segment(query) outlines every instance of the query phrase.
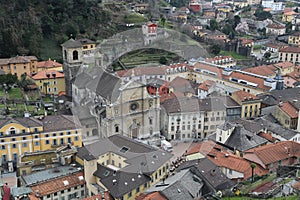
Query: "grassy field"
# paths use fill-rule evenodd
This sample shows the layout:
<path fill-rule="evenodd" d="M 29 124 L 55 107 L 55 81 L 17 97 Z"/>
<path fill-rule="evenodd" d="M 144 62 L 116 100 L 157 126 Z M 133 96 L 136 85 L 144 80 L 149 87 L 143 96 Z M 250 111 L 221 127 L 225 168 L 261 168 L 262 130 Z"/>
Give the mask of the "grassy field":
<path fill-rule="evenodd" d="M 11 88 L 8 92 L 9 99 L 22 99 L 23 97 L 22 92 L 20 88 Z"/>
<path fill-rule="evenodd" d="M 231 56 L 235 59 L 238 60 L 242 60 L 249 59 L 245 56 L 240 55 L 235 52 L 225 51 L 221 51 L 220 54 L 226 56 Z"/>
<path fill-rule="evenodd" d="M 244 197 L 224 197 L 221 199 L 226 200 L 252 200 L 259 199 L 261 198 L 256 198 L 246 197 L 242 196 Z M 270 198 L 267 200 L 298 200 L 298 195 L 294 195 L 296 196 L 279 197 Z"/>

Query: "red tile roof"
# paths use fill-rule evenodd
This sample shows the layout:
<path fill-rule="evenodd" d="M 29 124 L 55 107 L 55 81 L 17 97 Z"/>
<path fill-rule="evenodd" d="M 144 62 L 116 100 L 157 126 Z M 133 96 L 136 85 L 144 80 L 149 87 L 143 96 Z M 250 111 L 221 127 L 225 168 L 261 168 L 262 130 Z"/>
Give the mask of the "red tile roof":
<path fill-rule="evenodd" d="M 44 71 L 40 71 L 36 74 L 32 76 L 32 79 L 36 80 L 47 79 L 48 79 L 47 74 L 50 74 L 50 79 L 54 79 L 53 73 L 54 74 L 56 75 L 55 78 L 64 78 L 64 74 L 60 72 L 53 70 L 42 70 Z"/>
<path fill-rule="evenodd" d="M 272 136 L 271 133 L 259 132 L 261 133 L 258 133 L 259 136 L 264 138 L 268 140 L 269 142 L 274 143 L 277 139 Z"/>
<path fill-rule="evenodd" d="M 206 156 L 213 162 L 217 165 L 221 167 L 227 168 L 244 174 L 244 179 L 247 179 L 251 177 L 251 162 L 248 161 L 240 157 L 235 155 L 228 151 L 223 147 L 219 145 L 212 141 L 207 141 L 205 142 L 199 143 L 194 146 L 187 151 L 187 155 L 191 155 L 199 152 L 203 155 Z M 261 167 L 257 167 L 256 171 L 255 169 L 255 174 L 260 176 L 265 174 L 268 172 Z"/>
<path fill-rule="evenodd" d="M 291 103 L 287 101 L 288 102 L 284 102 L 280 108 L 282 110 L 288 115 L 292 118 L 298 118 L 298 109 L 295 108 Z"/>
<path fill-rule="evenodd" d="M 292 11 L 287 11 L 289 12 L 284 12 L 284 15 L 287 15 L 285 16 L 289 15 L 293 15 L 298 14 L 296 12 Z"/>
<path fill-rule="evenodd" d="M 284 141 L 274 144 L 269 144 L 246 151 L 244 155 L 245 158 L 252 157 L 248 155 L 255 154 L 258 159 L 265 165 L 278 162 L 279 161 L 287 159 L 291 157 L 300 157 L 300 144 L 296 142 L 292 141 Z"/>
<path fill-rule="evenodd" d="M 184 97 L 184 94 L 182 92 L 178 92 L 176 91 L 171 93 L 165 94 L 161 94 L 160 97 L 160 103 L 162 103 L 167 100 L 175 98 Z"/>
<path fill-rule="evenodd" d="M 251 43 L 255 41 L 250 39 L 244 38 L 240 38 L 240 39 L 242 43 L 242 45 L 252 44 Z"/>
<path fill-rule="evenodd" d="M 134 199 L 139 200 L 168 200 L 164 195 L 157 191 L 156 192 L 152 192 L 148 194 L 141 193 L 140 195 L 136 196 L 136 198 Z"/>
<path fill-rule="evenodd" d="M 113 199 L 109 194 L 108 192 L 104 192 L 103 196 L 104 194 L 104 199 L 102 198 L 102 194 L 99 194 L 92 196 L 81 199 L 82 200 L 113 200 Z"/>
<path fill-rule="evenodd" d="M 244 71 L 252 73 L 263 76 L 268 76 L 275 75 L 276 73 L 277 68 L 273 65 L 262 65 L 264 66 L 260 66 L 248 68 L 244 70 Z"/>
<path fill-rule="evenodd" d="M 81 175 L 82 177 L 84 176 L 83 172 L 76 172 L 78 173 L 71 174 L 67 176 L 57 178 L 57 179 L 47 181 L 31 187 L 32 191 L 39 191 L 39 195 L 41 196 L 45 196 L 49 194 L 53 194 L 53 193 L 68 189 L 77 186 L 82 185 L 85 183 L 85 179 L 81 180 L 79 178 Z M 63 181 L 68 181 L 68 183 L 66 186 Z"/>
<path fill-rule="evenodd" d="M 290 53 L 300 53 L 300 48 L 298 47 L 288 46 L 290 47 L 286 47 L 279 50 L 279 52 Z"/>
<path fill-rule="evenodd" d="M 259 98 L 252 94 L 245 91 L 240 90 L 235 92 L 232 94 L 236 94 L 239 99 L 240 102 L 252 100 L 259 100 Z"/>
<path fill-rule="evenodd" d="M 285 26 L 283 26 L 279 24 L 270 24 L 266 27 L 268 28 L 275 29 L 285 29 Z"/>
<path fill-rule="evenodd" d="M 62 66 L 62 64 L 57 62 L 54 60 L 54 61 L 49 58 L 49 60 L 45 61 L 38 62 L 37 67 L 40 68 L 47 68 L 58 67 Z"/>
<path fill-rule="evenodd" d="M 283 69 L 292 67 L 295 65 L 293 63 L 289 62 L 280 62 L 276 64 L 273 65 L 275 66 Z"/>

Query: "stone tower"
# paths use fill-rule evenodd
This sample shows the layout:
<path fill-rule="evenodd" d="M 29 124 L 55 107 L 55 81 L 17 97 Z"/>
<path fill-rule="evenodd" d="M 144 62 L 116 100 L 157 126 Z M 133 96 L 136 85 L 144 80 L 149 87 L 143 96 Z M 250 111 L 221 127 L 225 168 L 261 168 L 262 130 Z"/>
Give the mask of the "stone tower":
<path fill-rule="evenodd" d="M 77 73 L 82 64 L 82 54 L 83 56 L 82 49 L 82 43 L 71 38 L 67 41 L 60 46 L 62 46 L 63 58 L 63 69 L 65 78 L 66 88 L 66 95 L 70 97 L 72 96 L 72 82 L 76 76 Z"/>

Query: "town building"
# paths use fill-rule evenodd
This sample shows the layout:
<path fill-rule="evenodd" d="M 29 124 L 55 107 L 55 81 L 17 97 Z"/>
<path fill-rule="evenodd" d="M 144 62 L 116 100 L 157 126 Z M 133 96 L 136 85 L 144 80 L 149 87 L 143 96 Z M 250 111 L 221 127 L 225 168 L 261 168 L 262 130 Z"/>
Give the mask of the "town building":
<path fill-rule="evenodd" d="M 281 62 L 287 61 L 290 62 L 295 63 L 299 63 L 299 59 L 300 49 L 299 47 L 294 47 L 290 46 L 290 47 L 283 48 L 279 50 L 279 56 L 278 61 Z"/>
<path fill-rule="evenodd" d="M 282 21 L 285 22 L 292 22 L 297 14 L 295 11 L 287 11 L 289 12 L 284 12 L 282 17 Z"/>
<path fill-rule="evenodd" d="M 224 147 L 210 140 L 198 143 L 189 149 L 186 154 L 186 160 L 194 160 L 201 159 L 205 157 L 209 159 L 218 166 L 219 166 L 223 173 L 230 179 L 237 182 L 247 180 L 251 177 L 252 174 L 251 163 L 243 158 L 235 155 L 228 150 Z M 254 173 L 254 176 L 261 176 L 269 173 L 261 167 L 257 167 Z"/>
<path fill-rule="evenodd" d="M 80 148 L 82 144 L 81 137 L 81 128 L 80 124 L 78 120 L 75 116 L 59 115 L 54 115 L 52 116 L 46 116 L 40 119 L 38 119 L 31 117 L 16 118 L 12 119 L 8 118 L 0 121 L 0 128 L 1 148 L 0 152 L 2 157 L 2 166 L 10 170 L 8 171 L 14 171 L 13 166 L 15 166 L 17 161 L 20 156 L 24 154 L 33 152 L 50 150 L 69 143 Z"/>
<path fill-rule="evenodd" d="M 42 61 L 38 62 L 37 66 L 37 70 L 38 72 L 40 71 L 49 70 L 53 70 L 61 72 L 63 71 L 63 66 L 62 64 L 57 62 L 56 60 L 51 60 L 50 58 L 46 61 Z"/>
<path fill-rule="evenodd" d="M 252 118 L 256 117 L 260 115 L 261 101 L 258 97 L 247 92 L 240 90 L 242 91 L 239 91 L 232 93 L 232 98 L 242 107 L 241 114 L 241 118 Z"/>
<path fill-rule="evenodd" d="M 43 199 L 47 200 L 54 199 L 67 199 L 82 198 L 86 196 L 85 189 L 85 182 L 83 169 L 78 166 L 74 165 L 75 166 L 61 166 L 45 170 L 28 175 L 21 176 L 20 179 L 21 185 L 31 189 L 31 194 L 29 195 L 30 199 Z"/>
<path fill-rule="evenodd" d="M 255 163 L 257 165 L 259 165 L 270 172 L 275 172 L 279 166 L 293 165 L 299 163 L 300 153 L 299 155 L 300 144 L 296 142 L 290 141 L 286 141 L 284 142 L 279 142 L 275 144 L 270 144 L 255 148 L 252 149 L 245 152 L 244 153 L 243 157 L 248 160 Z"/>
<path fill-rule="evenodd" d="M 217 126 L 223 123 L 226 118 L 234 118 L 240 116 L 240 108 L 237 103 L 230 99 L 230 97 L 214 97 L 202 99 L 195 98 L 189 97 L 176 97 L 165 100 L 161 104 L 161 132 L 167 139 L 174 140 L 189 140 L 195 138 L 206 138 L 208 134 L 212 133 L 216 130 Z"/>
<path fill-rule="evenodd" d="M 94 54 L 94 50 L 96 49 L 96 42 L 92 43 L 90 40 L 86 39 L 81 39 L 75 40 L 71 38 L 67 41 L 62 44 L 61 43 L 62 48 L 63 58 L 63 67 L 65 78 L 66 88 L 66 92 L 67 96 L 72 96 L 72 87 L 71 80 L 76 76 L 78 71 L 81 66 L 84 57 L 91 56 L 95 55 Z"/>
<path fill-rule="evenodd" d="M 260 5 L 262 0 L 248 0 L 248 4 L 251 5 Z"/>
<path fill-rule="evenodd" d="M 244 152 L 250 149 L 263 145 L 267 144 L 268 140 L 257 135 L 256 134 L 255 132 L 248 130 L 244 126 L 240 124 L 236 124 L 233 122 L 225 122 L 225 123 L 218 127 L 215 133 L 210 135 L 209 138 L 218 143 L 225 146 L 235 153 L 236 155 L 240 155 Z"/>
<path fill-rule="evenodd" d="M 114 135 L 109 137 L 88 145 L 79 149 L 77 155 L 77 162 L 81 163 L 85 170 L 84 171 L 88 195 L 92 195 L 107 191 L 115 199 L 133 200 L 136 196 L 145 191 L 145 190 L 158 182 L 167 175 L 170 168 L 170 162 L 171 154 L 162 150 L 154 148 L 124 136 L 118 135 Z"/>
<path fill-rule="evenodd" d="M 236 66 L 236 60 L 231 56 L 215 56 L 217 57 L 209 58 L 205 59 L 205 63 L 206 62 L 214 64 L 224 66 L 222 67 L 227 67 L 232 68 Z"/>
<path fill-rule="evenodd" d="M 276 107 L 276 111 L 274 115 L 274 117 L 278 120 L 281 125 L 287 128 L 297 130 L 299 114 L 299 107 L 297 107 L 292 103 L 288 101 L 284 102 L 280 102 Z"/>
<path fill-rule="evenodd" d="M 300 32 L 299 31 L 294 33 L 293 33 L 288 36 L 288 44 L 295 45 L 295 46 L 299 46 L 300 36 Z"/>
<path fill-rule="evenodd" d="M 37 72 L 37 64 L 38 66 L 37 58 L 34 56 L 15 56 L 17 57 L 8 58 L 4 58 L 0 59 L 0 69 L 4 71 L 5 74 L 10 74 L 8 73 L 15 75 L 20 79 L 22 74 L 31 75 Z"/>
<path fill-rule="evenodd" d="M 284 35 L 286 33 L 286 29 L 285 26 L 278 24 L 270 24 L 266 26 L 266 34 L 275 35 Z"/>
<path fill-rule="evenodd" d="M 56 95 L 60 93 L 61 92 L 65 92 L 66 90 L 64 74 L 61 72 L 54 70 L 44 70 L 38 72 L 34 75 L 32 77 L 35 83 L 38 87 L 41 92 L 47 95 L 48 94 L 52 94 Z"/>
<path fill-rule="evenodd" d="M 284 9 L 285 5 L 282 1 L 270 0 L 262 0 L 261 3 L 261 5 L 265 8 L 269 8 L 272 10 L 270 11 L 276 12 L 285 10 Z"/>

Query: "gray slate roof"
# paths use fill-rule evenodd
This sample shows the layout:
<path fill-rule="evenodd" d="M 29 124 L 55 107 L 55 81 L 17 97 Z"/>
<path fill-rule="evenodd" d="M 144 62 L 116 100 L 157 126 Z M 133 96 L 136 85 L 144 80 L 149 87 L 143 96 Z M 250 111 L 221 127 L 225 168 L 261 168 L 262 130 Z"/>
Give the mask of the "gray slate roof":
<path fill-rule="evenodd" d="M 82 47 L 82 45 L 80 41 L 75 40 L 72 38 L 62 44 L 60 45 L 66 48 L 78 48 Z"/>
<path fill-rule="evenodd" d="M 175 98 L 169 99 L 164 101 L 161 105 L 166 111 L 168 113 L 192 112 L 203 111 L 217 111 L 224 110 L 224 112 L 226 108 L 223 99 L 218 97 L 211 97 L 203 99 L 201 99 L 190 97 L 177 97 L 179 98 Z"/>
<path fill-rule="evenodd" d="M 229 138 L 228 138 L 224 144 L 225 145 L 230 148 L 232 149 L 236 149 L 243 152 L 244 151 L 251 149 L 266 143 L 268 142 L 267 140 L 259 136 L 254 133 L 247 130 L 241 125 L 235 125 L 235 127 L 232 133 Z"/>
<path fill-rule="evenodd" d="M 203 183 L 200 177 L 199 178 L 196 174 L 192 173 L 190 169 L 185 169 L 177 173 L 173 176 L 168 177 L 164 182 L 160 182 L 153 186 L 148 189 L 147 189 L 146 193 L 150 193 L 154 191 L 159 191 L 169 199 L 179 199 L 194 199 L 201 190 L 203 186 Z"/>
<path fill-rule="evenodd" d="M 257 96 L 263 101 L 261 102 L 267 105 L 277 105 L 280 100 L 284 102 L 287 101 L 291 101 L 295 99 L 298 99 L 296 100 L 300 101 L 300 88 L 288 88 L 290 89 L 278 90 L 273 90 L 267 93 L 261 94 Z"/>
<path fill-rule="evenodd" d="M 125 194 L 146 183 L 150 181 L 150 177 L 143 174 L 135 173 L 130 173 L 120 170 L 115 172 L 111 169 L 99 164 L 97 166 L 97 171 L 93 172 L 95 176 L 100 178 L 101 179 L 101 183 L 107 188 L 109 188 L 110 194 L 115 198 L 119 198 L 123 196 Z"/>
<path fill-rule="evenodd" d="M 129 165 L 121 169 L 126 172 L 137 173 L 141 172 L 144 174 L 150 174 L 155 171 L 165 163 L 170 160 L 173 155 L 160 149 L 157 149 L 150 146 L 136 141 L 124 136 L 118 135 L 114 135 L 107 138 L 100 140 L 99 141 L 85 146 L 79 149 L 77 155 L 79 158 L 87 160 L 91 160 L 94 158 L 98 158 L 99 156 L 109 152 L 111 152 L 126 158 L 126 162 Z M 124 146 L 129 150 L 124 153 L 120 151 Z"/>
<path fill-rule="evenodd" d="M 178 170 L 180 170 L 190 168 L 192 169 L 193 173 L 197 174 L 204 182 L 207 187 L 211 189 L 205 189 L 207 190 L 202 192 L 204 193 L 208 193 L 212 191 L 211 190 L 215 191 L 220 190 L 230 189 L 236 184 L 228 178 L 227 177 L 218 166 L 207 158 L 203 158 L 203 159 L 187 161 L 179 166 Z"/>

